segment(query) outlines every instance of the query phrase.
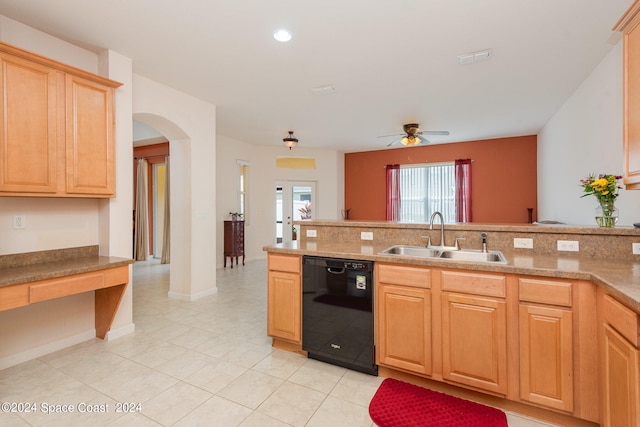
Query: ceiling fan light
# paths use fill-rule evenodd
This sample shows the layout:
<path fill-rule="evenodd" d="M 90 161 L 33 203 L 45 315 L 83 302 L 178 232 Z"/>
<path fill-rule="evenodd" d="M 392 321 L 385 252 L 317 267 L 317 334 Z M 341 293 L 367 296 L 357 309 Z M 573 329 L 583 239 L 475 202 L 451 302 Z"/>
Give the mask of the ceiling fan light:
<path fill-rule="evenodd" d="M 402 145 L 409 146 L 417 145 L 421 143 L 420 139 L 414 135 L 410 135 L 403 137 L 401 141 L 400 141 Z"/>

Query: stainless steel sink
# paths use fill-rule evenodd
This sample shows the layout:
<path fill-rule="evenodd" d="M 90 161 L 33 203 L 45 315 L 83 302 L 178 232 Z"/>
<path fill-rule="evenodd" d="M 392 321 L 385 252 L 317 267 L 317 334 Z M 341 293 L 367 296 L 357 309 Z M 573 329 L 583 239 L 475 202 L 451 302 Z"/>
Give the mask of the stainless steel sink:
<path fill-rule="evenodd" d="M 386 254 L 406 256 L 412 257 L 433 258 L 439 257 L 442 252 L 441 250 L 418 246 L 394 245 L 380 252 L 380 254 Z"/>
<path fill-rule="evenodd" d="M 381 251 L 380 254 L 385 255 L 395 255 L 411 257 L 427 258 L 449 260 L 474 262 L 493 263 L 500 263 L 507 264 L 507 260 L 500 251 L 493 251 L 483 252 L 479 250 L 446 250 L 435 248 L 417 246 L 401 245 L 395 245 Z"/>
<path fill-rule="evenodd" d="M 461 250 L 457 251 L 444 251 L 440 253 L 439 258 L 444 259 L 448 259 L 462 261 L 478 262 L 501 263 L 507 264 L 507 262 L 504 256 L 500 251 L 493 251 L 485 252 L 470 250 Z"/>

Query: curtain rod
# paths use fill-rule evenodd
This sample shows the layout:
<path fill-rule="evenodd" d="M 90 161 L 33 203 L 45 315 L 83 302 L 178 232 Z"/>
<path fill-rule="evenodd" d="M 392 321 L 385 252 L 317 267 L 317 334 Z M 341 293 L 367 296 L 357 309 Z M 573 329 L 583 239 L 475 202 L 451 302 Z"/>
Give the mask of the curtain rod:
<path fill-rule="evenodd" d="M 454 161 L 456 160 L 452 161 L 439 162 L 431 163 L 417 163 L 401 164 L 398 165 L 402 166 L 415 166 L 417 167 L 421 165 L 433 165 L 448 164 L 456 162 Z M 388 165 L 383 165 L 383 168 L 386 169 Z M 472 159 L 471 158 L 471 162 L 473 163 L 476 161 Z"/>
<path fill-rule="evenodd" d="M 160 155 L 145 156 L 141 157 L 134 157 L 134 160 L 146 159 L 156 157 L 167 157 L 171 156 L 169 154 L 163 155 L 162 154 Z"/>

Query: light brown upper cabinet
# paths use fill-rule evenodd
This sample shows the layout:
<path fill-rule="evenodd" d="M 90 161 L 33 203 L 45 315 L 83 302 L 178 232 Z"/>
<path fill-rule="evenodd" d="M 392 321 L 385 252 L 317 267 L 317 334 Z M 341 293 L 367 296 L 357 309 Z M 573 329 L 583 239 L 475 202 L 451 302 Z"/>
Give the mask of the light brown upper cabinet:
<path fill-rule="evenodd" d="M 115 197 L 115 142 L 114 95 L 119 83 L 14 47 L 0 42 L 0 92 L 2 96 L 0 107 L 0 196 L 63 197 Z"/>
<path fill-rule="evenodd" d="M 618 22 L 613 30 L 623 32 L 623 65 L 624 99 L 623 115 L 624 119 L 624 129 L 625 171 L 624 182 L 626 189 L 640 189 L 640 30 L 637 26 L 640 22 L 640 3 L 636 0 Z"/>

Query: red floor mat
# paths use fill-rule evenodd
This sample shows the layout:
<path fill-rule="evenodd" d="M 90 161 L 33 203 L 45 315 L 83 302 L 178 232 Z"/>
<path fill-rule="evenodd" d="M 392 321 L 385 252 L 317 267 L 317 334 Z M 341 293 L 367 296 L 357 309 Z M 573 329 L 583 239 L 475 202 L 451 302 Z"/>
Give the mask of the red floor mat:
<path fill-rule="evenodd" d="M 369 408 L 370 416 L 377 426 L 383 427 L 428 426 L 433 427 L 440 426 L 507 427 L 506 415 L 500 410 L 420 387 L 387 377 L 382 383 L 370 403 Z"/>

